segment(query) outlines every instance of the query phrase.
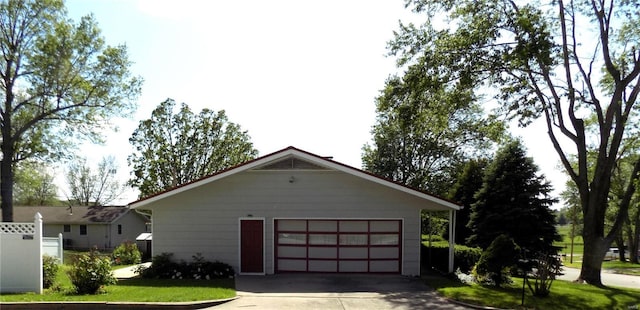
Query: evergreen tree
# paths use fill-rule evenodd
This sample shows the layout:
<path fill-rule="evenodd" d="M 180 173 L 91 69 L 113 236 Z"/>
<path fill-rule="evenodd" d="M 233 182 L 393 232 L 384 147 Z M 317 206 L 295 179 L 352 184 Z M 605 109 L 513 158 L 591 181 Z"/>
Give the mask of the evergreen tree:
<path fill-rule="evenodd" d="M 469 238 L 468 242 L 486 249 L 497 236 L 504 234 L 513 239 L 518 246 L 533 253 L 552 253 L 556 250 L 552 246 L 553 241 L 561 239 L 554 226 L 555 218 L 549 206 L 557 200 L 550 197 L 551 187 L 544 177 L 537 175 L 538 169 L 531 158 L 526 157 L 525 150 L 519 141 L 512 141 L 498 151 L 494 159 L 488 167 L 484 176 L 482 187 L 475 197 L 476 201 L 472 206 L 472 212 L 468 227 L 474 232 Z"/>
<path fill-rule="evenodd" d="M 467 226 L 468 225 L 471 213 L 471 206 L 475 201 L 474 195 L 479 191 L 483 184 L 482 181 L 484 169 L 487 165 L 487 161 L 482 159 L 477 160 L 472 160 L 466 163 L 460 176 L 451 191 L 449 197 L 452 200 L 462 205 L 464 209 L 457 211 L 456 219 L 456 227 L 455 242 L 458 244 L 466 244 L 466 240 L 472 233 L 471 229 Z"/>

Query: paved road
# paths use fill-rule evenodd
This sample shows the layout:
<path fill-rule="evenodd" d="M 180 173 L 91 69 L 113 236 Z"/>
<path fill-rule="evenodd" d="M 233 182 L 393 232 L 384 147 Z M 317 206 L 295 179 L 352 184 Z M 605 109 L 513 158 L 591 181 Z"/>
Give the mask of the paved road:
<path fill-rule="evenodd" d="M 209 309 L 223 310 L 228 309 L 302 309 L 306 310 L 321 309 L 366 309 L 370 310 L 377 309 L 470 309 L 465 307 L 452 303 L 438 296 L 436 292 L 424 285 L 420 279 L 410 278 L 400 276 L 374 275 L 326 275 L 280 274 L 264 276 L 240 276 L 236 278 L 236 286 L 238 299 Z"/>
<path fill-rule="evenodd" d="M 604 269 L 601 274 L 601 278 L 604 285 L 608 286 L 612 286 L 632 288 L 640 289 L 640 276 L 625 275 L 606 272 Z M 564 275 L 559 277 L 558 279 L 569 281 L 573 281 L 577 279 L 580 273 L 580 269 L 573 268 L 563 267 L 563 271 Z"/>

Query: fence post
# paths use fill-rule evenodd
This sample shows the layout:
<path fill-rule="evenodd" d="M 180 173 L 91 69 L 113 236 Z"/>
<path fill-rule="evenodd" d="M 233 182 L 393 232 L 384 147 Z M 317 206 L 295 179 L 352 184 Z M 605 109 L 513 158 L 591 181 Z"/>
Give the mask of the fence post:
<path fill-rule="evenodd" d="M 42 217 L 39 212 L 34 215 L 35 233 L 35 237 L 37 242 L 38 268 L 38 280 L 37 293 L 42 295 L 43 291 L 43 271 L 42 252 L 43 240 Z"/>
<path fill-rule="evenodd" d="M 60 262 L 60 264 L 63 264 L 64 262 L 63 241 L 63 234 L 61 233 L 59 233 L 58 238 L 58 255 Z"/>

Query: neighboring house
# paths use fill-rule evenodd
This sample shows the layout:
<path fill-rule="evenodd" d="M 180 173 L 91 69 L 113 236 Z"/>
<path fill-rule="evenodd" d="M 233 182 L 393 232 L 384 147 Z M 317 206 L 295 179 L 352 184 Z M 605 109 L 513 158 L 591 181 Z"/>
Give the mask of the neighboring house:
<path fill-rule="evenodd" d="M 147 217 L 127 207 L 101 206 L 88 207 L 84 206 L 62 207 L 38 206 L 15 206 L 14 211 L 14 221 L 21 222 L 32 220 L 35 213 L 39 211 L 42 216 L 44 236 L 58 236 L 59 232 L 63 234 L 64 244 L 65 249 L 87 250 L 95 246 L 100 250 L 110 251 L 125 241 L 135 242 L 138 235 L 147 231 L 147 225 L 149 221 Z"/>
<path fill-rule="evenodd" d="M 174 259 L 189 261 L 197 252 L 210 261 L 218 260 L 230 264 L 241 274 L 270 274 L 282 272 L 363 273 L 391 273 L 414 276 L 420 274 L 421 210 L 448 210 L 453 224 L 459 205 L 320 156 L 290 147 L 218 173 L 131 203 L 130 208 L 152 210 L 153 255 L 172 253 Z M 450 270 L 453 268 L 453 248 L 449 249 Z M 455 236 L 450 224 L 450 237 Z"/>

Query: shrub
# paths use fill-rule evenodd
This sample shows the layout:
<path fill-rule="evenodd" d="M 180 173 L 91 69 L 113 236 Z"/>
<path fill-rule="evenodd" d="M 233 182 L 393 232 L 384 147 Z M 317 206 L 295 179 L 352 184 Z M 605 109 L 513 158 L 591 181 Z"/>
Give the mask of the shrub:
<path fill-rule="evenodd" d="M 118 281 L 113 276 L 111 272 L 111 262 L 108 257 L 100 256 L 97 250 L 94 249 L 87 253 L 77 256 L 73 262 L 68 274 L 77 294 L 96 294 L 105 285 L 114 284 Z"/>
<path fill-rule="evenodd" d="M 503 234 L 495 238 L 486 250 L 482 252 L 480 258 L 473 271 L 475 277 L 477 282 L 482 284 L 491 285 L 498 287 L 505 283 L 510 283 L 511 281 L 509 275 L 510 268 L 516 264 L 518 258 L 519 250 L 513 239 Z"/>
<path fill-rule="evenodd" d="M 561 274 L 562 265 L 560 260 L 556 255 L 552 255 L 541 253 L 535 259 L 531 260 L 532 268 L 529 273 L 531 277 L 526 279 L 526 283 L 534 296 L 545 297 L 549 295 L 551 286 L 556 276 L 557 275 Z"/>
<path fill-rule="evenodd" d="M 206 280 L 218 278 L 232 278 L 235 274 L 234 270 L 230 265 L 218 261 L 212 262 L 206 261 L 200 253 L 192 256 L 193 260 L 190 264 L 183 261 L 179 262 L 174 262 L 171 260 L 173 253 L 163 253 L 153 257 L 151 266 L 147 268 L 141 267 L 137 272 L 144 278 L 179 279 L 206 279 Z"/>
<path fill-rule="evenodd" d="M 432 247 L 430 248 L 423 244 L 421 247 L 421 256 L 422 266 L 426 268 L 433 268 L 445 272 L 448 270 L 448 259 L 449 247 L 447 243 L 439 243 L 437 244 L 432 244 Z M 470 247 L 456 244 L 454 247 L 454 268 L 459 269 L 463 272 L 468 273 L 478 261 L 481 255 L 482 251 L 480 248 Z M 431 250 L 431 263 L 429 266 L 429 250 Z"/>
<path fill-rule="evenodd" d="M 114 264 L 119 265 L 124 265 L 139 264 L 141 261 L 141 253 L 138 248 L 136 244 L 130 241 L 125 241 L 116 248 L 112 253 L 112 257 Z"/>
<path fill-rule="evenodd" d="M 43 271 L 43 288 L 48 288 L 52 287 L 55 283 L 57 273 L 59 269 L 59 260 L 52 256 L 47 255 L 43 255 L 42 259 Z"/>

